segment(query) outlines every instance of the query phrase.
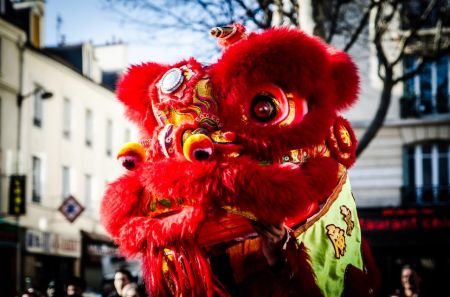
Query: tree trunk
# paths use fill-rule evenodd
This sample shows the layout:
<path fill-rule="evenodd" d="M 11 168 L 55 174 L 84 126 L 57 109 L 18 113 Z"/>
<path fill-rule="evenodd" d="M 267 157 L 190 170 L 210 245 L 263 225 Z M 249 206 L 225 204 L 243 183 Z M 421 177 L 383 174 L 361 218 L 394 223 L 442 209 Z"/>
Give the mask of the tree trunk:
<path fill-rule="evenodd" d="M 369 126 L 363 135 L 358 144 L 356 152 L 356 157 L 359 157 L 362 152 L 366 149 L 369 144 L 377 134 L 383 124 L 385 119 L 391 102 L 392 94 L 392 90 L 394 86 L 393 76 L 393 72 L 392 68 L 388 67 L 385 72 L 385 76 L 383 80 L 383 88 L 381 93 L 380 102 L 379 106 L 377 111 Z"/>
<path fill-rule="evenodd" d="M 298 0 L 299 8 L 299 24 L 300 28 L 308 34 L 318 36 L 325 40 L 325 24 L 324 26 L 325 19 L 325 15 L 324 11 L 325 1 L 323 0 Z"/>
<path fill-rule="evenodd" d="M 273 6 L 274 4 L 275 8 L 273 11 L 272 26 L 277 27 L 282 26 L 284 22 L 283 9 L 283 0 L 275 0 Z"/>

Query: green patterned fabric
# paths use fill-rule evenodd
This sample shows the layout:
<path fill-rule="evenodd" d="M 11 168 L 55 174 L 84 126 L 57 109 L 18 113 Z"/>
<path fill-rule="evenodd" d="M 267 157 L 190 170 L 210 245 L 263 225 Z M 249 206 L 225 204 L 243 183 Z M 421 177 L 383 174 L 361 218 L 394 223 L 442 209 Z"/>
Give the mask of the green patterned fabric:
<path fill-rule="evenodd" d="M 316 217 L 312 217 L 312 225 L 303 230 L 297 237 L 297 241 L 304 244 L 307 249 L 310 256 L 312 267 L 316 275 L 317 283 L 325 297 L 334 297 L 341 296 L 343 292 L 345 271 L 347 265 L 351 264 L 360 269 L 364 268 L 363 267 L 361 252 L 361 236 L 359 223 L 354 199 L 352 195 L 350 182 L 347 177 L 339 193 L 333 193 L 329 200 Z M 352 230 L 352 221 L 354 225 Z"/>

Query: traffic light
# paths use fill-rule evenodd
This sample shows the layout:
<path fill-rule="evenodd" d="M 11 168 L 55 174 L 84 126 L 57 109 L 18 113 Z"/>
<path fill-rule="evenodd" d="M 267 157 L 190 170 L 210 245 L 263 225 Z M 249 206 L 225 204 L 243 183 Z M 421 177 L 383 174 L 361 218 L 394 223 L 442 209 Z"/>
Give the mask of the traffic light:
<path fill-rule="evenodd" d="M 23 215 L 26 213 L 26 175 L 10 175 L 9 194 L 9 209 L 8 214 L 16 216 Z"/>

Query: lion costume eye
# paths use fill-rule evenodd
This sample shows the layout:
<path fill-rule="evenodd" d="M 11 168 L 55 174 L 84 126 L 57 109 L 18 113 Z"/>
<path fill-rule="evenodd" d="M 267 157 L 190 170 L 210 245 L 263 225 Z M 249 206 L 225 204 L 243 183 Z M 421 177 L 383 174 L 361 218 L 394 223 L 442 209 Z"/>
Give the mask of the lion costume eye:
<path fill-rule="evenodd" d="M 308 107 L 306 99 L 298 94 L 283 90 L 282 88 L 274 84 L 268 83 L 267 84 L 257 85 L 255 86 L 249 91 L 251 99 L 246 107 L 248 116 L 252 121 L 252 123 L 260 127 L 273 126 L 285 127 L 297 124 L 301 121 L 308 111 Z"/>
<path fill-rule="evenodd" d="M 278 106 L 275 98 L 276 97 L 269 93 L 263 92 L 254 97 L 252 102 L 251 113 L 254 119 L 260 122 L 265 123 L 270 121 L 275 118 L 278 112 Z"/>

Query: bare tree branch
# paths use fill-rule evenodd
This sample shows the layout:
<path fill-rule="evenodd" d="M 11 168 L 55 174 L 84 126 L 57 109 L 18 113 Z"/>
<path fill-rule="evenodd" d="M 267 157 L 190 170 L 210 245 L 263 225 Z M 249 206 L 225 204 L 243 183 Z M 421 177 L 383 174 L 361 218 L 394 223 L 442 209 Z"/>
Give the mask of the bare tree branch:
<path fill-rule="evenodd" d="M 424 27 L 423 26 L 423 25 L 428 18 L 431 12 L 435 7 L 437 2 L 436 0 L 431 0 L 426 9 L 419 19 L 412 24 L 409 31 L 408 32 L 407 36 L 402 39 L 400 47 L 401 47 L 399 53 L 398 57 L 391 63 L 393 66 L 403 59 L 405 52 L 405 50 L 409 43 L 413 38 L 417 36 L 417 32 Z"/>
<path fill-rule="evenodd" d="M 299 23 L 298 24 L 299 7 L 298 2 L 294 0 L 289 0 L 289 2 L 290 10 L 284 12 L 285 16 L 288 18 L 292 25 L 298 27 Z"/>
<path fill-rule="evenodd" d="M 210 8 L 210 6 L 211 4 L 204 2 L 206 1 L 199 0 L 195 0 L 195 1 L 201 8 L 202 9 L 207 13 L 212 20 L 216 19 L 216 15 L 214 13 Z"/>
<path fill-rule="evenodd" d="M 338 0 L 334 6 L 333 13 L 332 15 L 330 28 L 327 36 L 325 40 L 326 40 L 327 43 L 331 43 L 332 40 L 337 30 L 337 25 L 338 19 L 342 5 L 343 4 L 342 0 Z"/>
<path fill-rule="evenodd" d="M 235 21 L 235 15 L 234 5 L 232 4 L 232 0 L 226 0 L 225 3 L 227 5 L 225 5 L 227 9 L 225 11 L 227 12 L 228 16 L 229 20 L 230 18 L 231 23 L 234 23 Z"/>
<path fill-rule="evenodd" d="M 379 75 L 381 76 L 383 81 L 383 87 L 380 96 L 380 101 L 375 115 L 360 140 L 357 147 L 356 154 L 358 158 L 377 134 L 383 124 L 383 123 L 388 112 L 392 97 L 392 90 L 394 85 L 393 80 L 393 70 L 387 58 L 382 42 L 382 37 L 386 30 L 386 20 L 392 19 L 389 17 L 394 14 L 394 9 L 398 6 L 392 6 L 392 12 L 386 16 L 384 14 L 386 4 L 380 3 L 382 5 L 378 5 L 374 22 L 375 24 L 375 33 L 374 42 L 377 52 L 378 59 L 380 64 L 378 70 Z M 383 77 L 380 72 L 382 65 L 384 73 Z"/>
<path fill-rule="evenodd" d="M 423 68 L 426 64 L 437 60 L 444 55 L 450 53 L 450 47 L 447 45 L 446 47 L 436 52 L 435 53 L 432 57 L 424 58 L 426 57 L 420 57 L 418 58 L 418 62 L 416 66 L 413 70 L 407 72 L 397 78 L 393 80 L 394 84 L 410 79 L 419 74 Z"/>
<path fill-rule="evenodd" d="M 377 53 L 377 57 L 379 62 L 378 73 L 379 77 L 383 80 L 386 78 L 381 75 L 381 69 L 384 69 L 385 73 L 390 67 L 383 45 L 382 39 L 383 35 L 386 31 L 386 25 L 383 21 L 383 16 L 384 8 L 383 10 L 384 5 L 380 2 L 377 6 L 377 9 L 374 24 L 375 22 L 375 34 L 373 42 L 375 46 Z"/>
<path fill-rule="evenodd" d="M 374 46 L 378 60 L 378 75 L 382 82 L 379 104 L 375 115 L 361 139 L 357 151 L 358 157 L 376 135 L 382 126 L 392 99 L 392 90 L 395 85 L 411 78 L 420 73 L 426 64 L 437 59 L 443 54 L 448 54 L 450 46 L 448 12 L 440 10 L 440 18 L 433 28 L 424 30 L 439 5 L 448 5 L 444 0 L 429 0 L 425 5 L 423 11 L 415 11 L 413 17 L 402 19 L 402 15 L 411 3 L 407 0 L 309 0 L 309 7 L 312 11 L 311 19 L 316 24 L 315 33 L 329 42 L 336 40 L 343 43 L 343 50 L 348 51 L 356 44 L 368 36 L 369 28 L 373 28 L 370 43 Z M 236 22 L 262 29 L 266 29 L 272 26 L 275 15 L 280 18 L 280 24 L 299 26 L 300 5 L 298 0 L 141 0 L 130 1 L 124 0 L 97 0 L 109 4 L 120 17 L 143 27 L 154 29 L 175 29 L 179 31 L 207 32 L 211 27 Z M 399 75 L 394 70 L 409 53 L 417 56 L 419 61 L 414 68 Z M 393 39 L 393 32 L 398 29 L 398 20 L 402 25 L 404 20 L 408 20 L 408 29 Z M 396 51 L 392 50 L 395 42 Z M 310 19 L 308 16 L 302 20 Z"/>
<path fill-rule="evenodd" d="M 262 22 L 256 18 L 256 12 L 249 7 L 241 0 L 234 0 L 245 12 L 247 17 L 253 22 L 260 28 L 266 29 L 270 27 L 270 22 L 268 25 L 266 22 Z"/>
<path fill-rule="evenodd" d="M 439 20 L 435 27 L 433 47 L 430 52 L 426 52 L 427 46 L 426 39 L 418 39 L 419 47 L 418 57 L 419 61 L 413 69 L 395 78 L 393 68 L 404 58 L 407 51 L 408 46 L 415 37 L 419 37 L 418 33 L 422 31 L 426 22 L 438 1 L 432 0 L 422 14 L 411 25 L 409 33 L 402 41 L 400 45 L 400 51 L 393 61 L 389 61 L 383 43 L 387 40 L 382 37 L 388 30 L 389 25 L 392 21 L 399 6 L 398 1 L 385 1 L 378 7 L 374 21 L 375 29 L 375 36 L 373 42 L 375 46 L 379 63 L 379 75 L 383 82 L 383 86 L 377 111 L 375 115 L 362 137 L 358 145 L 357 152 L 357 156 L 361 156 L 360 155 L 376 135 L 382 126 L 392 99 L 392 90 L 395 85 L 401 82 L 412 78 L 421 72 L 424 66 L 430 62 L 439 59 L 441 56 L 450 52 L 449 42 L 442 42 L 442 27 Z M 386 13 L 387 7 L 391 10 Z"/>
<path fill-rule="evenodd" d="M 377 1 L 372 0 L 369 6 L 364 13 L 359 23 L 359 24 L 352 35 L 350 40 L 346 45 L 345 44 L 344 51 L 349 51 L 354 44 L 358 39 L 360 35 L 366 26 L 367 26 L 370 15 L 371 12 L 374 7 L 378 5 Z"/>

